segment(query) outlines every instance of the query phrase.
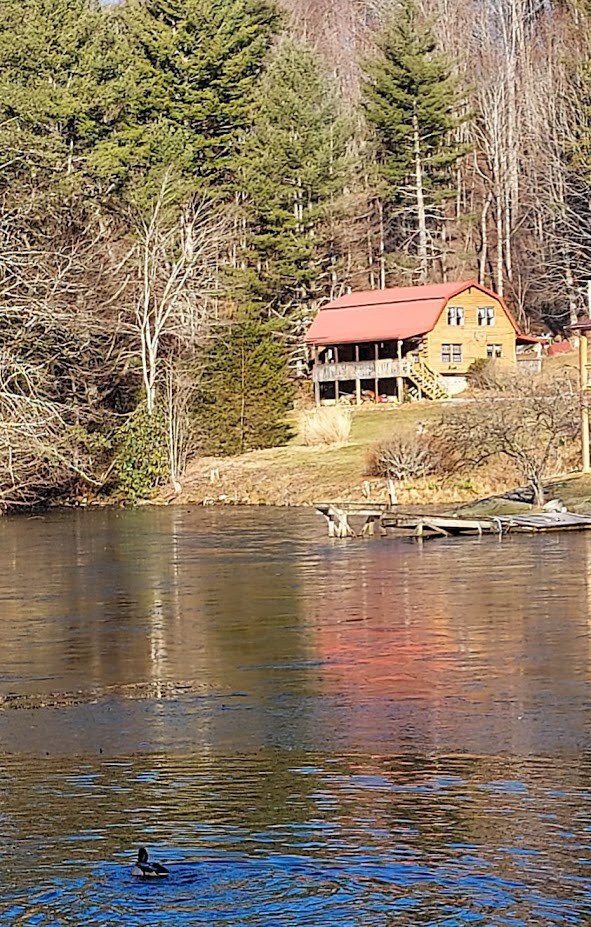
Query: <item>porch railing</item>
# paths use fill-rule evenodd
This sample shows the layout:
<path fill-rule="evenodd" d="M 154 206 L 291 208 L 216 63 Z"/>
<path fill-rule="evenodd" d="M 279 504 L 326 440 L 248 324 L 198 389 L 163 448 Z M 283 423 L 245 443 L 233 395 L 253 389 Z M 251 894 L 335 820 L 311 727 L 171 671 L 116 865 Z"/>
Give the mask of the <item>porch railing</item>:
<path fill-rule="evenodd" d="M 364 379 L 368 380 L 409 376 L 411 365 L 410 360 L 385 358 L 383 359 L 353 362 L 345 362 L 318 364 L 314 366 L 312 374 L 313 380 L 320 383 L 325 382 L 360 380 Z"/>

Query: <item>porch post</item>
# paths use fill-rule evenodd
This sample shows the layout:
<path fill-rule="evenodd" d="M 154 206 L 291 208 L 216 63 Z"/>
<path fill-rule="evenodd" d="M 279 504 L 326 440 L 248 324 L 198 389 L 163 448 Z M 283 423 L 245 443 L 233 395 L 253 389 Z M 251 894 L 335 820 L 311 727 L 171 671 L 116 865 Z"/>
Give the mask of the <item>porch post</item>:
<path fill-rule="evenodd" d="M 315 404 L 318 408 L 320 405 L 320 385 L 319 381 L 315 379 L 314 382 L 314 390 Z M 317 345 L 314 348 L 314 357 L 313 376 L 317 369 L 318 365 L 319 349 Z"/>
<path fill-rule="evenodd" d="M 403 377 L 399 375 L 396 379 L 397 393 L 398 402 L 401 403 L 404 401 L 404 384 Z M 400 339 L 397 339 L 397 357 L 400 366 L 402 357 L 402 345 Z"/>
<path fill-rule="evenodd" d="M 355 380 L 356 398 L 356 405 L 359 406 L 361 405 L 361 379 L 357 376 Z M 357 343 L 355 346 L 355 360 L 358 365 L 359 362 L 359 346 Z"/>
<path fill-rule="evenodd" d="M 338 405 L 339 401 L 339 381 L 335 377 L 335 404 Z M 339 364 L 339 353 L 338 346 L 334 344 L 334 360 L 335 364 Z"/>
<path fill-rule="evenodd" d="M 375 367 L 374 372 L 375 380 L 374 378 L 375 396 L 375 403 L 377 404 L 379 400 L 379 382 L 377 365 L 379 352 L 377 341 L 374 346 L 374 353 Z"/>

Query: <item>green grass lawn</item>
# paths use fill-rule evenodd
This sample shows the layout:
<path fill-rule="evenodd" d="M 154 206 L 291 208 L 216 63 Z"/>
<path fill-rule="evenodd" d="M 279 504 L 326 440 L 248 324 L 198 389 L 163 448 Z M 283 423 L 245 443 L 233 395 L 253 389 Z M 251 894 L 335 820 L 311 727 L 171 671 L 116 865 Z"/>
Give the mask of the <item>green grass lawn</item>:
<path fill-rule="evenodd" d="M 442 404 L 425 400 L 424 402 L 406 403 L 400 406 L 366 407 L 352 409 L 352 427 L 349 445 L 366 445 L 384 440 L 395 431 L 407 429 L 414 430 L 420 422 L 425 422 L 441 416 Z M 295 433 L 289 445 L 299 445 L 299 440 L 297 434 L 297 418 L 292 416 L 289 423 L 293 425 Z"/>

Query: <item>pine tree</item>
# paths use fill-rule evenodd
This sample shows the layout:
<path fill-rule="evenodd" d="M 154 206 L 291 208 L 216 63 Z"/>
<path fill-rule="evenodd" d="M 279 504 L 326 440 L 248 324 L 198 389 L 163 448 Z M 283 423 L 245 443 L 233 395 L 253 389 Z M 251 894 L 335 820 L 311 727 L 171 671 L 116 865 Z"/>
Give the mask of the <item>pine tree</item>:
<path fill-rule="evenodd" d="M 195 408 L 195 421 L 202 452 L 226 455 L 241 453 L 249 450 L 275 446 L 284 443 L 289 436 L 289 429 L 284 418 L 291 404 L 291 388 L 288 381 L 285 351 L 273 326 L 255 319 L 246 318 L 229 325 L 213 343 L 206 358 L 205 367 Z"/>
<path fill-rule="evenodd" d="M 94 177 L 92 158 L 97 147 L 108 138 L 120 115 L 126 96 L 124 49 L 113 27 L 112 17 L 94 0 L 5 0 L 0 6 L 0 178 L 8 185 L 13 198 L 21 182 L 29 192 L 51 191 L 51 195 L 76 193 Z"/>
<path fill-rule="evenodd" d="M 313 51 L 302 42 L 284 38 L 279 44 L 261 81 L 255 102 L 253 126 L 242 147 L 239 179 L 242 190 L 245 228 L 242 259 L 247 271 L 242 281 L 250 301 L 257 305 L 262 315 L 277 314 L 297 319 L 298 309 L 330 293 L 338 272 L 334 230 L 347 171 L 347 126 L 340 112 L 334 92 Z"/>
<path fill-rule="evenodd" d="M 368 121 L 375 135 L 377 170 L 382 183 L 385 205 L 399 244 L 404 243 L 417 256 L 421 283 L 428 277 L 432 235 L 438 224 L 441 205 L 451 193 L 451 168 L 465 150 L 454 141 L 452 131 L 458 124 L 459 95 L 456 83 L 444 58 L 437 54 L 435 41 L 428 26 L 423 23 L 413 0 L 403 0 L 395 18 L 382 37 L 379 54 L 367 67 L 368 80 L 365 85 L 365 108 Z"/>
<path fill-rule="evenodd" d="M 104 147 L 102 163 L 105 174 L 116 173 L 124 184 L 147 184 L 149 194 L 160 184 L 163 170 L 174 164 L 177 174 L 185 176 L 190 190 L 209 184 L 219 187 L 230 183 L 238 138 L 247 124 L 255 85 L 258 79 L 278 21 L 276 11 L 264 0 L 130 0 L 121 11 L 122 26 L 130 46 L 132 89 L 128 100 L 125 120 L 109 146 Z"/>

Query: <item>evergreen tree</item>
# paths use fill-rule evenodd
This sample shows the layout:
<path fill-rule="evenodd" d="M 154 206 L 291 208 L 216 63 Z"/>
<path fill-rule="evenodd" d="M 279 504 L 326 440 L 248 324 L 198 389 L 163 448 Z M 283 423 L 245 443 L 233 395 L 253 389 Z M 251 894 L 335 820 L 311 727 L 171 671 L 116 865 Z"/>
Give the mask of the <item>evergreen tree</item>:
<path fill-rule="evenodd" d="M 242 281 L 250 300 L 258 306 L 262 315 L 277 313 L 297 318 L 297 309 L 328 294 L 338 272 L 334 232 L 347 169 L 346 153 L 347 129 L 331 86 L 318 63 L 317 55 L 302 42 L 284 38 L 274 53 L 257 92 L 252 130 L 244 140 L 240 161 L 240 183 L 243 193 L 245 231 L 242 258 L 247 271 Z"/>
<path fill-rule="evenodd" d="M 423 23 L 413 0 L 403 0 L 395 18 L 382 37 L 379 54 L 367 67 L 368 79 L 365 85 L 365 106 L 367 118 L 375 136 L 377 166 L 382 185 L 387 212 L 394 219 L 399 244 L 404 243 L 417 255 L 422 283 L 428 277 L 431 233 L 438 223 L 441 203 L 451 194 L 451 168 L 464 151 L 453 139 L 452 131 L 458 124 L 459 93 L 447 63 L 436 51 L 435 41 L 428 26 Z"/>
<path fill-rule="evenodd" d="M 92 157 L 97 147 L 108 138 L 120 115 L 126 96 L 125 51 L 113 27 L 112 17 L 94 0 L 5 0 L 0 7 L 0 179 L 9 185 L 13 198 L 21 183 L 39 197 L 41 191 L 66 194 L 76 193 L 93 175 Z"/>
<path fill-rule="evenodd" d="M 125 122 L 102 153 L 102 165 L 106 175 L 115 172 L 124 184 L 147 184 L 149 196 L 161 181 L 162 171 L 174 164 L 177 174 L 185 176 L 189 190 L 207 184 L 219 186 L 230 183 L 238 138 L 248 121 L 254 89 L 277 24 L 277 14 L 265 0 L 130 0 L 121 10 L 122 25 L 130 45 L 132 89 L 127 104 Z"/>
<path fill-rule="evenodd" d="M 197 432 L 201 435 L 200 445 L 202 452 L 227 455 L 242 453 L 249 450 L 275 446 L 285 442 L 289 436 L 289 429 L 285 421 L 286 414 L 291 404 L 291 388 L 288 381 L 285 351 L 272 324 L 249 318 L 231 324 L 212 345 L 207 356 L 195 410 Z"/>

